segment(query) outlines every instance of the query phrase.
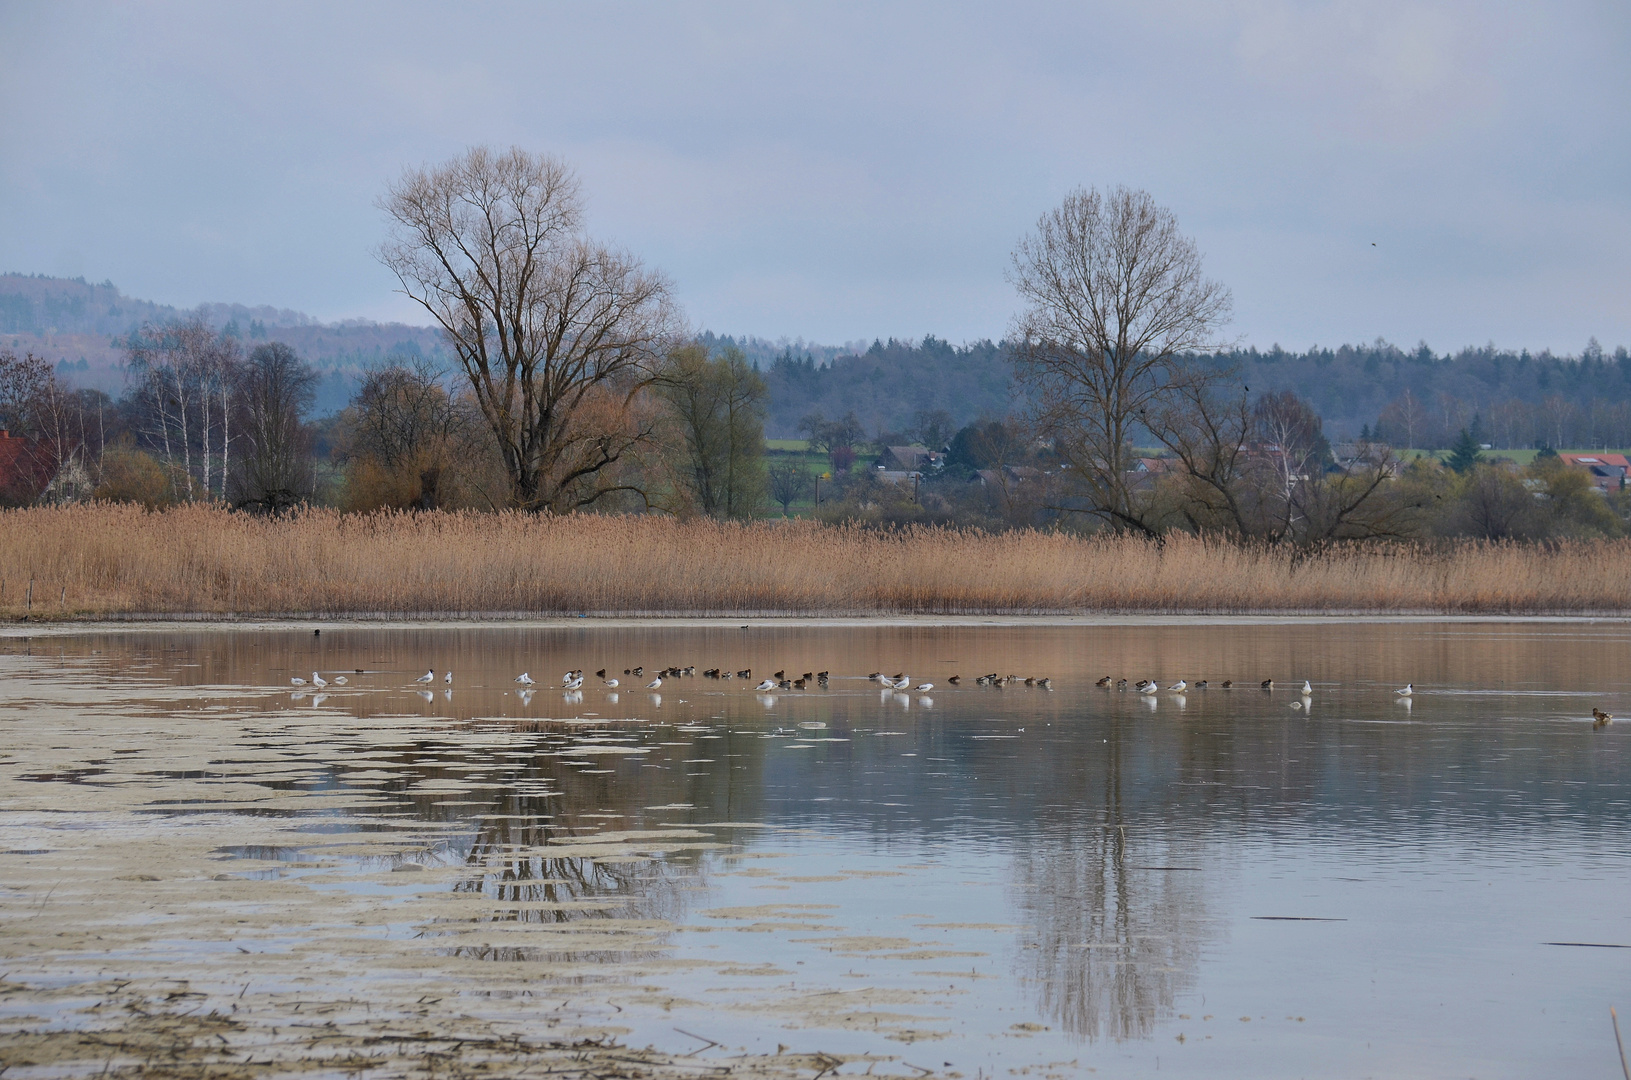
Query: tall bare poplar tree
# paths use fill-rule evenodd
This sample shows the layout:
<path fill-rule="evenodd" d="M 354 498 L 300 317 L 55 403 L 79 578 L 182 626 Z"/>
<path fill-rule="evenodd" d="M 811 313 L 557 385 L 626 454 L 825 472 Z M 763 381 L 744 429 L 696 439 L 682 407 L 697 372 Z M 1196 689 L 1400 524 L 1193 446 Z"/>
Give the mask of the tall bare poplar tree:
<path fill-rule="evenodd" d="M 1176 383 L 1193 382 L 1186 354 L 1215 345 L 1214 334 L 1228 319 L 1232 302 L 1227 288 L 1201 275 L 1201 258 L 1193 242 L 1180 233 L 1174 216 L 1147 193 L 1119 187 L 1109 191 L 1078 190 L 1040 218 L 1034 232 L 1021 240 L 1013 253 L 1010 279 L 1027 306 L 1011 326 L 1018 376 L 1034 390 L 1039 428 L 1070 467 L 1082 508 L 1115 527 L 1154 533 L 1158 529 L 1137 497 L 1129 478 L 1134 431 L 1162 410 Z"/>
<path fill-rule="evenodd" d="M 393 227 L 379 254 L 410 296 L 438 322 L 458 359 L 497 442 L 509 479 L 512 506 L 560 512 L 586 506 L 623 486 L 612 467 L 652 435 L 651 424 L 629 403 L 650 382 L 675 329 L 667 281 L 630 255 L 593 242 L 584 235 L 578 179 L 561 160 L 516 149 L 500 153 L 479 146 L 438 167 L 408 170 L 380 201 Z"/>

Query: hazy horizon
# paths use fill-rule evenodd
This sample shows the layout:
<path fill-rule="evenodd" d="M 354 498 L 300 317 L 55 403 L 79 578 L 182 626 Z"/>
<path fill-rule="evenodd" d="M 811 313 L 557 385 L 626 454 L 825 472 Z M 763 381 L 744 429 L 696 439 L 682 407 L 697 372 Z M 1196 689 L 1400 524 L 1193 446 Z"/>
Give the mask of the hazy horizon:
<path fill-rule="evenodd" d="M 286 307 L 320 318 L 424 322 L 371 254 L 385 230 L 374 200 L 400 171 L 483 142 L 562 154 L 582 175 L 593 231 L 669 274 L 693 326 L 723 334 L 835 344 L 876 339 L 999 340 L 1017 303 L 1003 275 L 1014 242 L 1073 186 L 1142 186 L 1173 211 L 1236 299 L 1230 337 L 1260 348 L 1424 340 L 1441 353 L 1483 343 L 1575 354 L 1593 335 L 1608 349 L 1631 341 L 1631 210 L 1627 206 L 1630 13 L 1620 4 L 1579 2 L 1536 9 L 1455 4 L 1172 4 L 1138 6 L 722 5 L 700 8 L 377 5 L 243 9 L 180 3 L 157 9 L 15 3 L 0 9 L 0 135 L 1 269 L 114 281 L 126 295 L 186 308 L 207 302 Z M 530 47 L 487 59 L 494 32 Z"/>

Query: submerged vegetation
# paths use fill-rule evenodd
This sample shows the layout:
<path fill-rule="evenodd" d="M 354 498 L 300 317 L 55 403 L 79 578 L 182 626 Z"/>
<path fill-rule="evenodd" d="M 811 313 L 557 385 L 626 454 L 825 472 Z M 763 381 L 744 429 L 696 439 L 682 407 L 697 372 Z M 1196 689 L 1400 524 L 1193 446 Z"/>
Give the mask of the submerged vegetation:
<path fill-rule="evenodd" d="M 1162 542 L 1130 535 L 1014 530 L 1001 533 L 928 526 L 886 530 L 803 521 L 745 523 L 648 515 L 549 515 L 442 511 L 351 514 L 315 509 L 275 518 L 195 504 L 154 511 L 131 505 L 85 504 L 0 511 L 0 614 L 10 619 L 198 613 L 217 616 L 479 615 L 783 613 L 842 615 L 1117 613 L 1153 612 L 1620 613 L 1631 611 L 1631 540 L 1561 541 L 1541 545 L 1458 540 L 1334 545 L 1316 550 L 1172 534 Z"/>

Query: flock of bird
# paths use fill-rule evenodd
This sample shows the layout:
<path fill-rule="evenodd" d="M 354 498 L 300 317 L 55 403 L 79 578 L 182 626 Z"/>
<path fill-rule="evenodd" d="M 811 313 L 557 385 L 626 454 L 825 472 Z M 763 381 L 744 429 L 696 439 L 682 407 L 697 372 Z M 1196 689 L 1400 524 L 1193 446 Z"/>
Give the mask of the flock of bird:
<path fill-rule="evenodd" d="M 772 676 L 761 679 L 752 689 L 759 692 L 805 690 L 812 686 L 828 687 L 831 674 L 826 670 L 793 676 L 780 669 Z M 927 693 L 935 689 L 936 684 L 926 680 L 915 685 L 904 671 L 889 676 L 875 670 L 866 677 L 887 690 Z M 1025 677 L 993 673 L 976 677 L 976 685 L 1002 687 L 1016 683 L 1052 691 L 1052 677 Z M 660 668 L 644 686 L 650 690 L 659 690 L 666 681 L 697 675 L 696 666 Z M 330 681 L 314 670 L 309 678 L 291 677 L 291 685 L 322 690 L 330 685 L 345 686 L 349 679 L 339 674 Z M 738 670 L 711 668 L 701 672 L 703 678 L 752 681 L 752 668 Z M 1201 679 L 1192 684 L 1181 678 L 1164 689 L 1177 695 L 1210 689 L 1209 680 Z M 571 693 L 582 689 L 586 678 L 582 669 L 572 669 L 563 674 L 561 688 Z M 1163 691 L 1157 680 L 1139 679 L 1130 686 L 1137 694 L 1154 697 Z M 1126 692 L 1130 681 L 1105 675 L 1096 681 L 1096 688 Z M 1300 688 L 1300 698 L 1289 706 L 1293 709 L 1308 709 L 1314 689 L 1310 681 L 1305 679 Z M 621 680 L 603 668 L 593 673 L 610 691 L 620 687 Z M 1603 729 L 1613 721 L 1613 715 L 1594 707 L 1592 711 L 1594 729 Z M 537 682 L 525 671 L 512 680 L 529 696 Z M 438 675 L 433 668 L 413 681 L 421 685 L 434 684 Z M 623 670 L 623 676 L 639 680 L 646 676 L 643 665 Z M 1414 696 L 1413 682 L 1393 692 L 1403 700 Z M 1259 689 L 1268 693 L 1276 689 L 1273 678 L 1260 681 Z M 452 670 L 442 672 L 442 683 L 450 688 L 455 680 Z M 1229 690 L 1237 688 L 1233 680 L 1227 679 L 1218 684 L 1220 689 Z M 952 675 L 945 681 L 952 686 L 960 686 L 962 676 Z"/>

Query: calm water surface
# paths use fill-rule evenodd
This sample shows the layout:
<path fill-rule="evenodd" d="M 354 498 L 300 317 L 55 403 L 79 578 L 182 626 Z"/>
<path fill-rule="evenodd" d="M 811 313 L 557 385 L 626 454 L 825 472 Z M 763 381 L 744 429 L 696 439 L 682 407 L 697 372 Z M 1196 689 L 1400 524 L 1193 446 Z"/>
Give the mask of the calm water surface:
<path fill-rule="evenodd" d="M 42 798 L 73 811 L 79 793 L 126 784 L 134 810 L 168 828 L 209 814 L 213 860 L 318 890 L 493 901 L 479 918 L 383 926 L 374 956 L 426 946 L 460 973 L 414 976 L 454 994 L 481 964 L 617 1020 L 631 1043 L 693 1049 L 692 1032 L 734 1047 L 877 1051 L 934 1071 L 1197 1076 L 1612 1076 L 1618 1068 L 1607 1007 L 1631 1011 L 1631 722 L 1593 731 L 1591 707 L 1631 712 L 1631 629 L 1621 623 L 1340 623 L 1072 626 L 618 626 L 125 632 L 0 641 L 0 848 L 0 880 L 25 863 L 45 882 L 55 830 L 97 824 L 42 812 Z M 627 940 L 464 933 L 505 923 L 555 931 L 612 917 L 639 931 Z M 826 688 L 758 694 L 751 685 L 776 671 L 833 673 Z M 9 960 L 22 975 L 74 977 L 88 961 L 38 953 Z M 1103 677 L 1212 684 L 1150 697 L 1094 687 Z M 928 692 L 886 691 L 865 676 L 877 670 L 936 685 Z M 1052 678 L 1052 687 L 975 685 L 990 673 Z M 348 679 L 318 696 L 289 682 L 316 671 Z M 644 689 L 656 668 L 692 665 L 700 673 Z M 752 680 L 703 678 L 714 667 L 753 670 Z M 560 690 L 564 671 L 588 672 L 582 692 Z M 539 682 L 528 696 L 512 680 L 525 670 Z M 102 974 L 136 959 L 98 956 Z M 255 843 L 219 844 L 237 826 Z M 410 862 L 424 873 L 381 875 Z"/>

